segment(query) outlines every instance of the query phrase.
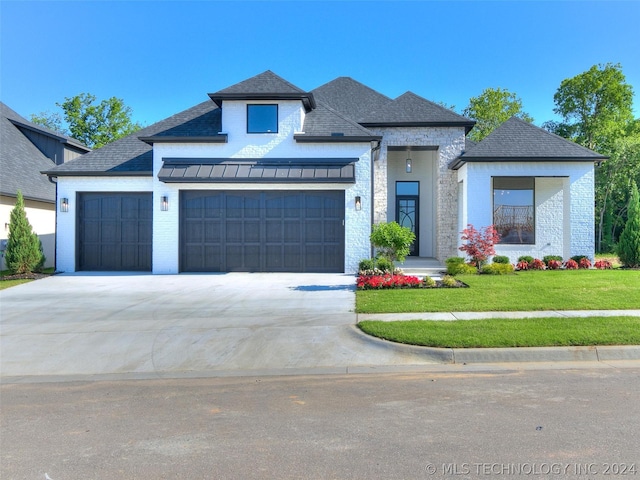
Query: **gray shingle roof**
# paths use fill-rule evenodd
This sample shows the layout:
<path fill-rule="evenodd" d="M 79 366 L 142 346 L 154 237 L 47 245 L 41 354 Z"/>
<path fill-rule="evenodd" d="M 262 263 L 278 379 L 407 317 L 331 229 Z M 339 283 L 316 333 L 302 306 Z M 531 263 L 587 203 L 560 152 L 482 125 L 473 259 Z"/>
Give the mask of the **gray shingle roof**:
<path fill-rule="evenodd" d="M 365 126 L 465 126 L 467 132 L 472 128 L 475 122 L 435 103 L 425 99 L 411 92 L 406 93 L 367 114 L 358 121 Z"/>
<path fill-rule="evenodd" d="M 26 199 L 38 200 L 52 203 L 55 202 L 55 185 L 48 181 L 47 177 L 39 172 L 55 165 L 52 160 L 46 157 L 19 129 L 14 122 L 27 125 L 47 133 L 52 131 L 43 127 L 42 129 L 28 121 L 0 101 L 0 194 L 15 197 L 19 189 Z M 61 135 L 53 132 L 57 137 Z"/>
<path fill-rule="evenodd" d="M 344 140 L 362 139 L 366 141 L 380 138 L 367 129 L 328 106 L 322 103 L 318 103 L 316 108 L 305 116 L 304 127 L 304 135 L 300 134 L 295 135 L 296 140 L 303 141 L 307 138 L 329 137 L 337 141 Z"/>
<path fill-rule="evenodd" d="M 349 118 L 358 121 L 366 117 L 367 114 L 382 107 L 392 101 L 390 98 L 349 77 L 339 77 L 311 91 L 317 100 Z"/>
<path fill-rule="evenodd" d="M 512 117 L 501 125 L 483 140 L 472 147 L 451 163 L 450 167 L 456 169 L 466 162 L 513 161 L 602 161 L 609 157 L 604 156 L 522 120 L 516 117 Z"/>
<path fill-rule="evenodd" d="M 221 128 L 221 119 L 220 110 L 212 101 L 207 101 L 193 107 L 138 131 L 130 135 L 52 169 L 47 172 L 53 175 L 79 175 L 86 173 L 108 175 L 122 175 L 133 174 L 152 175 L 152 146 L 139 139 L 139 137 L 168 136 L 177 136 L 181 137 L 217 135 Z"/>
<path fill-rule="evenodd" d="M 313 94 L 306 92 L 280 77 L 268 69 L 267 71 L 214 93 L 209 94 L 210 98 L 219 106 L 222 106 L 222 101 L 227 100 L 243 99 L 256 100 L 298 99 L 302 101 L 307 112 L 315 108 L 315 102 Z"/>

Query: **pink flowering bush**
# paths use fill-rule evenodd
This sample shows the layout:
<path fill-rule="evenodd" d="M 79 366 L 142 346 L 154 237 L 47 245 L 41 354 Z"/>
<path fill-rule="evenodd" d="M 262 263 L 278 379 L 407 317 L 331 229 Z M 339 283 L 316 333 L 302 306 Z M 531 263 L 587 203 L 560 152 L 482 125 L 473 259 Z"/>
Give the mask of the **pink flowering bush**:
<path fill-rule="evenodd" d="M 599 260 L 595 262 L 594 267 L 597 269 L 612 269 L 612 264 L 610 261 L 606 260 Z"/>
<path fill-rule="evenodd" d="M 581 258 L 578 265 L 580 269 L 587 269 L 591 268 L 591 263 L 589 259 L 587 258 Z"/>
<path fill-rule="evenodd" d="M 500 240 L 500 236 L 493 225 L 488 226 L 483 228 L 479 231 L 469 223 L 466 228 L 462 231 L 461 239 L 465 242 L 458 250 L 465 252 L 470 258 L 475 267 L 481 268 L 487 261 L 489 257 L 495 255 L 494 245 Z"/>
<path fill-rule="evenodd" d="M 393 274 L 385 274 L 381 275 L 360 275 L 357 280 L 356 284 L 358 289 L 364 290 L 373 289 L 406 288 L 416 288 L 420 287 L 422 282 L 418 277 L 412 276 Z"/>
<path fill-rule="evenodd" d="M 530 265 L 529 264 L 529 263 L 523 260 L 521 261 L 519 261 L 516 265 L 516 270 L 528 270 Z"/>
<path fill-rule="evenodd" d="M 570 270 L 577 270 L 578 268 L 578 264 L 575 260 L 571 259 L 569 260 L 568 260 L 564 263 L 565 269 Z"/>
<path fill-rule="evenodd" d="M 536 258 L 530 264 L 531 269 L 536 270 L 544 270 L 547 268 L 546 267 L 545 263 L 541 260 Z"/>
<path fill-rule="evenodd" d="M 562 267 L 562 263 L 561 261 L 552 259 L 547 262 L 547 268 L 550 270 L 557 270 L 561 268 Z"/>

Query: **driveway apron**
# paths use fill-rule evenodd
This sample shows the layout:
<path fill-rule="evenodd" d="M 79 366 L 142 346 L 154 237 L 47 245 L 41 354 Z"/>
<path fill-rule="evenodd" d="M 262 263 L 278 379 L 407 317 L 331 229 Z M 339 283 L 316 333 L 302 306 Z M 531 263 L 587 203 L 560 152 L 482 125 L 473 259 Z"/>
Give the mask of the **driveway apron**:
<path fill-rule="evenodd" d="M 184 376 L 268 373 L 293 373 L 297 370 L 324 369 L 329 373 L 344 371 L 350 367 L 433 363 L 427 357 L 411 352 L 401 352 L 388 348 L 382 342 L 370 342 L 355 331 L 355 316 L 354 276 L 339 274 L 304 274 L 256 273 L 157 275 L 102 274 L 61 274 L 0 291 L 0 376 L 5 377 L 79 375 Z"/>

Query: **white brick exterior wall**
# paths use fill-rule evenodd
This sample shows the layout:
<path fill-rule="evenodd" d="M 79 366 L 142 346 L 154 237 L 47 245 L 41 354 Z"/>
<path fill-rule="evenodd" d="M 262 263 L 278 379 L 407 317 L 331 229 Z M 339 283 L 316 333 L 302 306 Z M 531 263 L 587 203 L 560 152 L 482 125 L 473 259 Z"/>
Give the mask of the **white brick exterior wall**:
<path fill-rule="evenodd" d="M 76 228 L 77 194 L 84 192 L 152 192 L 152 177 L 58 177 L 58 199 L 66 197 L 69 201 L 69 212 L 58 212 L 56 229 L 57 233 L 56 252 L 56 270 L 60 272 L 74 272 L 76 268 Z"/>
<path fill-rule="evenodd" d="M 386 128 L 369 128 L 376 133 L 383 136 L 382 144 L 379 156 L 374 163 L 374 186 L 375 210 L 374 222 L 391 221 L 395 218 L 389 218 L 387 206 L 390 198 L 395 195 L 394 184 L 389 184 L 388 171 L 388 159 L 387 146 L 437 146 L 437 178 L 416 178 L 421 184 L 436 189 L 436 218 L 435 225 L 421 225 L 421 231 L 426 235 L 429 231 L 436 230 L 436 240 L 435 257 L 442 261 L 449 256 L 456 255 L 457 239 L 458 194 L 456 173 L 448 168 L 449 163 L 463 152 L 465 141 L 465 132 L 464 127 L 390 127 Z"/>
<path fill-rule="evenodd" d="M 277 103 L 272 101 L 262 102 L 225 101 L 222 115 L 223 131 L 228 133 L 228 144 L 181 144 L 159 143 L 154 145 L 153 162 L 153 176 L 143 178 L 121 177 L 60 177 L 58 187 L 59 198 L 65 197 L 70 199 L 69 213 L 59 214 L 58 227 L 58 271 L 75 271 L 75 228 L 76 224 L 75 207 L 76 193 L 94 191 L 140 191 L 153 192 L 153 274 L 174 274 L 179 272 L 179 230 L 180 190 L 345 190 L 345 273 L 355 273 L 359 261 L 370 256 L 369 236 L 371 227 L 371 146 L 368 142 L 358 143 L 297 143 L 292 135 L 301 130 L 304 112 L 299 101 L 279 101 L 279 129 L 277 134 L 246 134 L 246 103 Z M 164 183 L 157 180 L 163 158 L 357 158 L 355 174 L 356 184 L 324 183 L 309 184 L 305 183 L 268 184 L 252 183 L 243 184 L 183 183 Z M 169 198 L 169 211 L 160 211 L 160 199 L 163 195 Z M 359 211 L 355 210 L 355 196 L 361 196 L 363 208 Z"/>
<path fill-rule="evenodd" d="M 496 254 L 508 256 L 513 264 L 519 256 L 528 255 L 541 259 L 546 255 L 561 255 L 565 260 L 575 255 L 588 255 L 593 261 L 594 255 L 594 171 L 593 164 L 589 162 L 510 162 L 477 163 L 466 163 L 458 171 L 458 180 L 461 184 L 462 192 L 462 200 L 466 206 L 466 219 L 462 218 L 457 230 L 461 231 L 469 223 L 478 228 L 493 224 L 493 203 L 492 176 L 536 176 L 534 197 L 535 209 L 535 245 L 496 245 Z M 460 251 L 455 255 L 463 255 Z"/>

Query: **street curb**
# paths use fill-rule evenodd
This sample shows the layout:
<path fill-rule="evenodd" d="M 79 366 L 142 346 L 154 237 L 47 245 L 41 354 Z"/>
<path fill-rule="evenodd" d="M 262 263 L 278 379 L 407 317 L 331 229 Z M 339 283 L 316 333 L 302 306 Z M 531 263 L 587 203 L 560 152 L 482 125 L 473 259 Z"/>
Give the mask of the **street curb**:
<path fill-rule="evenodd" d="M 394 350 L 399 353 L 405 353 L 429 358 L 442 363 L 459 364 L 488 363 L 533 362 L 600 362 L 620 360 L 640 360 L 640 345 L 602 346 L 533 347 L 481 348 L 438 348 L 404 344 L 390 341 L 368 335 L 355 325 L 352 331 L 370 344 L 380 347 Z"/>

